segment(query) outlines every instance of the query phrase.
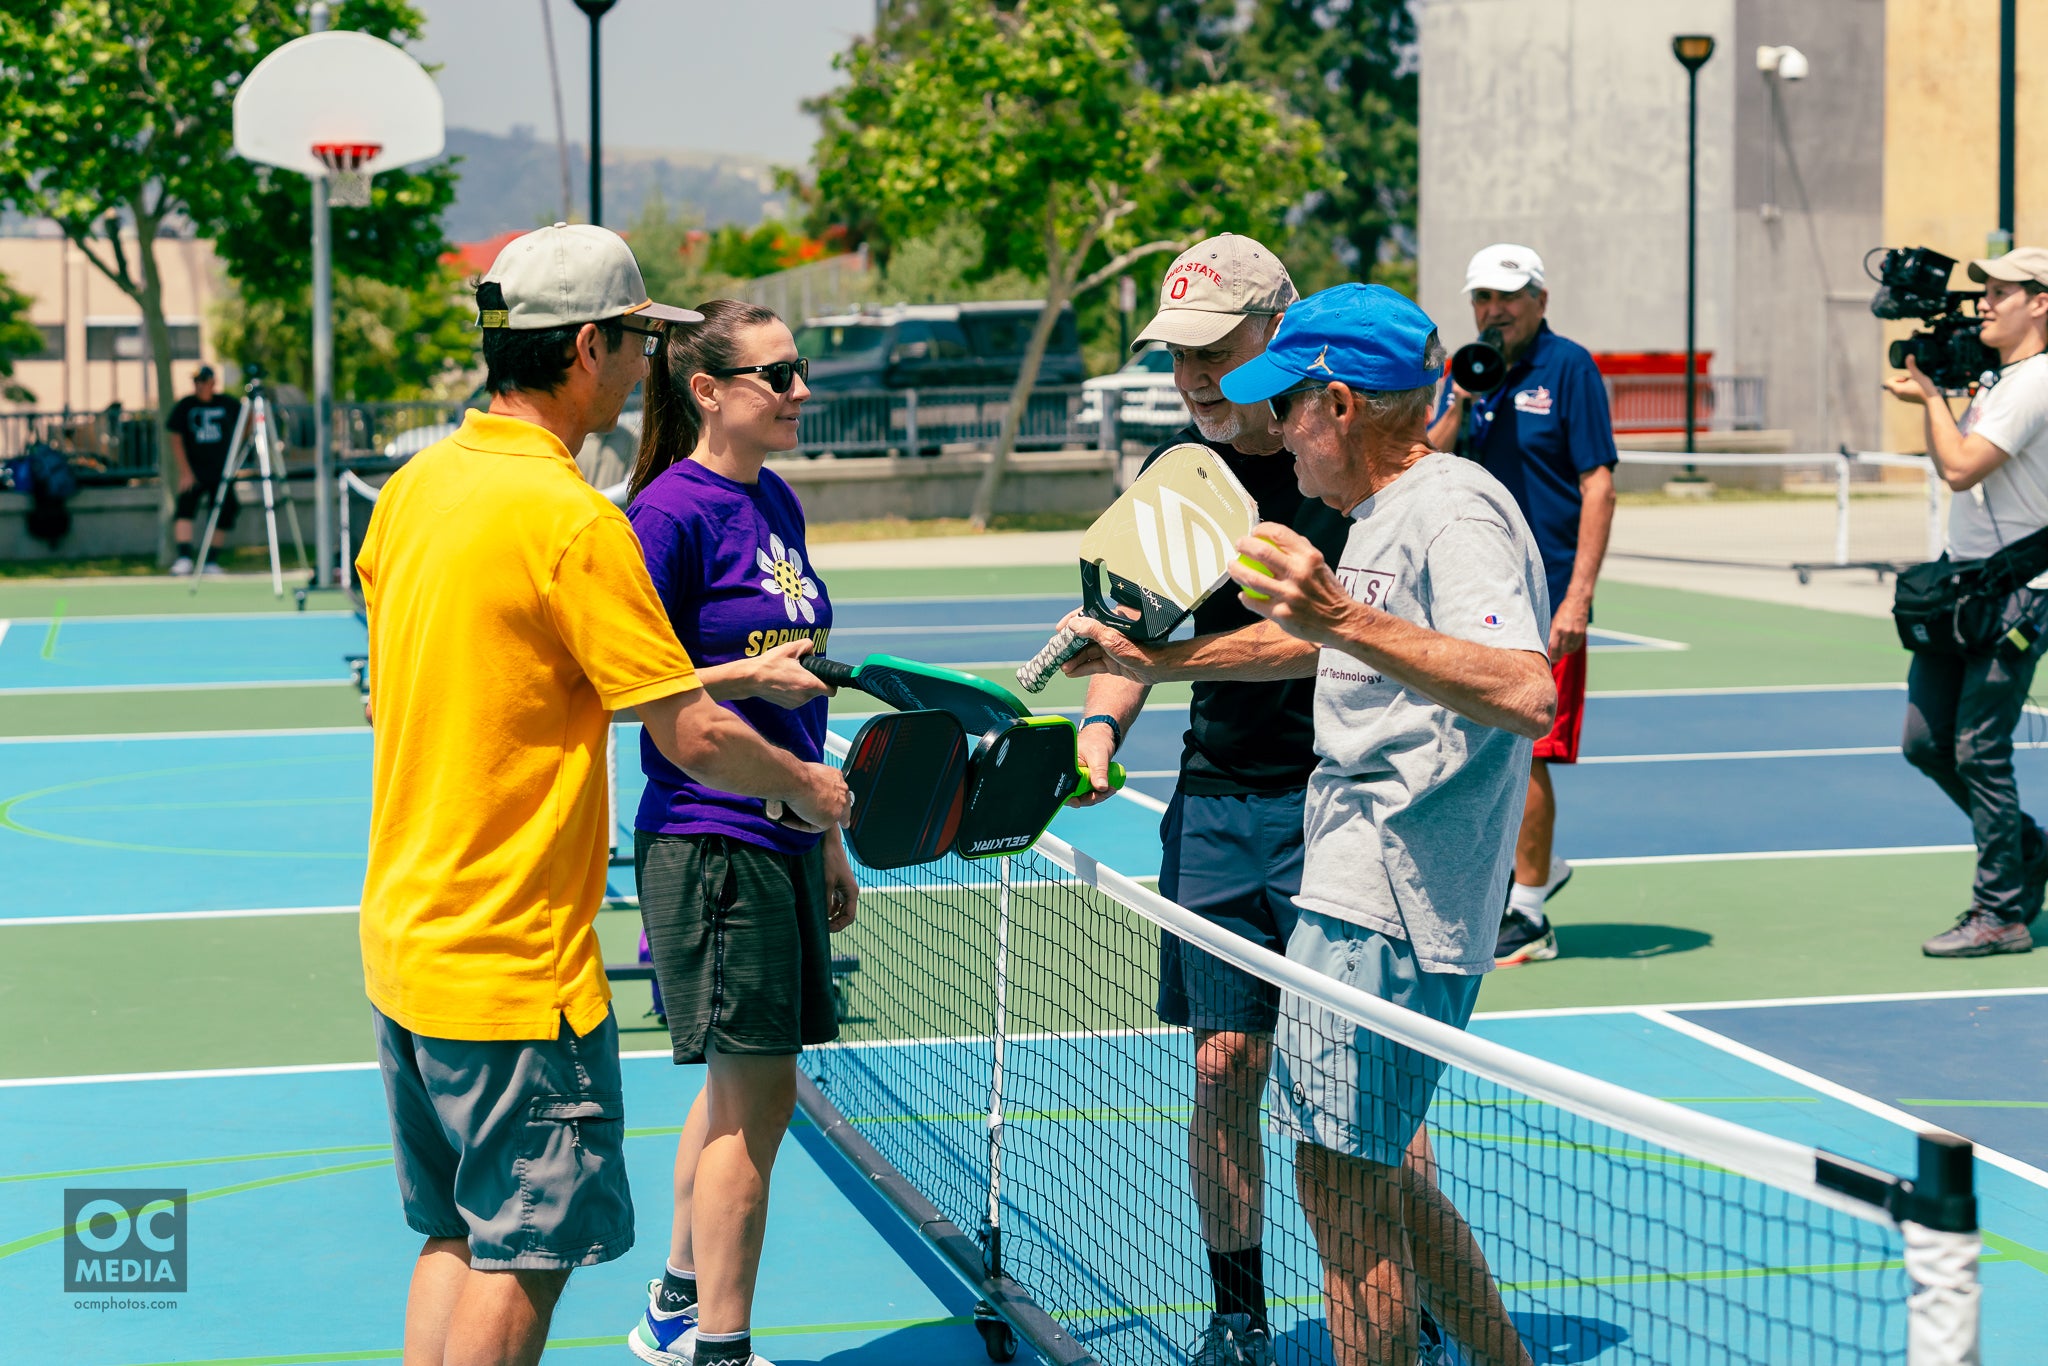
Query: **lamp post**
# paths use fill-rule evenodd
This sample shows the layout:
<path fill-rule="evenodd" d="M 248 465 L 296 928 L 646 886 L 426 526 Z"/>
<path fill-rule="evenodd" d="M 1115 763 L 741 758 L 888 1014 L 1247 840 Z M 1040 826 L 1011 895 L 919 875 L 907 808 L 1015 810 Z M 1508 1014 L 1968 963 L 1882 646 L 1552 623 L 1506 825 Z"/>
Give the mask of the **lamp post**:
<path fill-rule="evenodd" d="M 1711 35 L 1677 35 L 1672 42 L 1673 53 L 1686 70 L 1688 77 L 1687 200 L 1686 217 L 1686 372 L 1685 452 L 1690 456 L 1696 452 L 1697 390 L 1696 331 L 1697 253 L 1697 86 L 1699 69 L 1710 59 L 1716 45 Z M 1688 477 L 1695 473 L 1691 465 L 1687 466 Z"/>
<path fill-rule="evenodd" d="M 601 200 L 602 182 L 600 22 L 618 0 L 574 0 L 589 20 L 590 158 L 589 221 L 596 226 L 602 223 Z"/>
<path fill-rule="evenodd" d="M 2015 111 L 2016 85 L 2016 0 L 2002 0 L 2000 26 L 2001 37 L 1999 139 L 1999 225 L 1988 244 L 1991 256 L 2003 255 L 2011 250 L 2014 242 Z"/>

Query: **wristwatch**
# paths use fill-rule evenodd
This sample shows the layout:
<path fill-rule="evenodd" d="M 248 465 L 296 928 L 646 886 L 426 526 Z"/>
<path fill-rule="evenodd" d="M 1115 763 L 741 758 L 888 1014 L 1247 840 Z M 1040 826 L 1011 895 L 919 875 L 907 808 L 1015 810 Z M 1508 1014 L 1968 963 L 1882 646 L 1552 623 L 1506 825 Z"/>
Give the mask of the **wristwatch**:
<path fill-rule="evenodd" d="M 1120 748 L 1124 738 L 1122 728 L 1112 715 L 1098 713 L 1084 716 L 1079 723 L 1077 730 L 1098 723 L 1108 726 L 1112 733 L 1112 754 Z"/>

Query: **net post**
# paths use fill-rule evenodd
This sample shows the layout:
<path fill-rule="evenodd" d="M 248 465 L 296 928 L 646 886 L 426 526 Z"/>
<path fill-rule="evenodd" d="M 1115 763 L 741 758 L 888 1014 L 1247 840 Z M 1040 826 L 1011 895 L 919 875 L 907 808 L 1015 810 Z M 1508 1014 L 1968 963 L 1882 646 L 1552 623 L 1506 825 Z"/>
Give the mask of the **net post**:
<path fill-rule="evenodd" d="M 990 1280 L 1002 1276 L 1000 1211 L 1003 1145 L 1003 1114 L 1009 939 L 1012 899 L 1012 858 L 1006 856 L 998 860 L 998 912 L 991 1072 L 987 1123 L 988 1163 L 987 1205 L 981 1229 L 984 1273 Z"/>
<path fill-rule="evenodd" d="M 1967 1139 L 1936 1131 L 1919 1136 L 1917 1177 L 1902 1202 L 1900 1225 L 1904 1237 L 1906 1269 L 1913 1285 L 1908 1302 L 1908 1366 L 1978 1366 L 1980 1355 L 1981 1288 L 1977 1274 L 1981 1247 L 1974 1190 L 1974 1148 Z"/>
<path fill-rule="evenodd" d="M 1851 507 L 1850 498 L 1850 458 L 1844 453 L 1836 460 L 1836 527 L 1834 553 L 1834 563 L 1839 567 L 1849 564 Z"/>

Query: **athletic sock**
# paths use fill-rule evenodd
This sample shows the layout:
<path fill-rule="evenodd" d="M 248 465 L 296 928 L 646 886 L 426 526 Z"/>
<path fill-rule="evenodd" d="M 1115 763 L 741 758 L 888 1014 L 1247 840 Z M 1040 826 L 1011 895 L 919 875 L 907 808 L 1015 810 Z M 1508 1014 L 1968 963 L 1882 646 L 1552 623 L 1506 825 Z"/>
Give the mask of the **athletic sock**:
<path fill-rule="evenodd" d="M 177 542 L 177 552 L 178 556 L 189 559 L 194 558 L 194 548 L 192 543 L 188 541 Z"/>
<path fill-rule="evenodd" d="M 694 1272 L 682 1272 L 665 1264 L 664 1273 L 655 1300 L 655 1311 L 665 1317 L 693 1309 L 698 1301 L 697 1282 Z"/>
<path fill-rule="evenodd" d="M 1241 1314 L 1249 1317 L 1253 1327 L 1263 1332 L 1268 1330 L 1263 1268 L 1262 1248 L 1256 1245 L 1248 1249 L 1226 1252 L 1210 1248 L 1208 1252 L 1215 1292 L 1216 1313 L 1220 1315 Z"/>
<path fill-rule="evenodd" d="M 696 1336 L 693 1360 L 696 1366 L 719 1366 L 724 1363 L 733 1363 L 742 1366 L 752 1357 L 750 1329 L 738 1333 L 722 1335 L 708 1335 L 699 1331 Z"/>
<path fill-rule="evenodd" d="M 1529 886 L 1516 881 L 1512 886 L 1509 898 L 1509 909 L 1533 924 L 1540 925 L 1544 919 L 1545 886 Z"/>

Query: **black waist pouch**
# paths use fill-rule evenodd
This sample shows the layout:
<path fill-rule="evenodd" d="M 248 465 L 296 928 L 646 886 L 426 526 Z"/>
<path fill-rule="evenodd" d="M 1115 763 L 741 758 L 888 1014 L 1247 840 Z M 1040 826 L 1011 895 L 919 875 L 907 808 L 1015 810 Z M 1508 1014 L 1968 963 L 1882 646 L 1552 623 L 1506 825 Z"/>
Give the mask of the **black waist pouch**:
<path fill-rule="evenodd" d="M 1984 560 L 1954 561 L 1946 557 L 1901 571 L 1895 582 L 1893 616 L 1902 645 L 1915 652 L 1951 656 L 1982 656 L 1991 653 L 2012 622 L 2006 620 L 2016 592 L 2048 569 L 2048 528 L 2044 528 L 2006 546 Z"/>

